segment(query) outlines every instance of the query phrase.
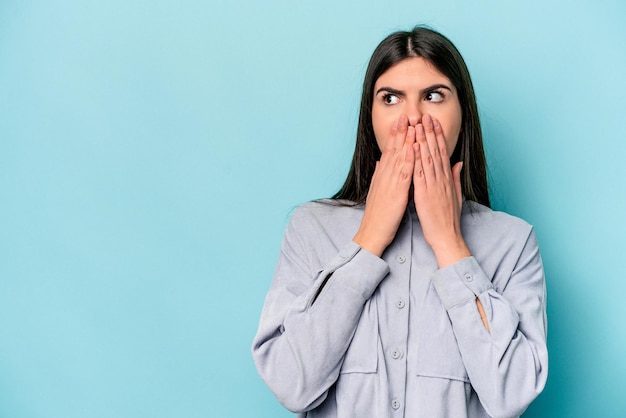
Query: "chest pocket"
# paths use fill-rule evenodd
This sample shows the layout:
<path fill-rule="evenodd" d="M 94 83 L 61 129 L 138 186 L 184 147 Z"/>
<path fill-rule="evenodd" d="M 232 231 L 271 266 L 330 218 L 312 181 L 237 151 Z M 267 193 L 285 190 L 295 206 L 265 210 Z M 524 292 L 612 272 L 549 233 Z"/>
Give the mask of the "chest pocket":
<path fill-rule="evenodd" d="M 417 367 L 415 371 L 418 376 L 456 380 L 469 383 L 469 379 L 459 351 L 457 342 L 448 315 L 431 283 L 429 287 L 427 296 L 424 300 L 417 322 L 417 333 L 421 336 L 417 349 Z"/>
<path fill-rule="evenodd" d="M 355 332 L 345 356 L 342 366 L 340 370 L 340 374 L 356 373 L 376 373 L 378 368 L 378 343 L 379 339 L 378 326 L 378 316 L 376 306 L 375 298 L 370 298 L 365 305 Z"/>

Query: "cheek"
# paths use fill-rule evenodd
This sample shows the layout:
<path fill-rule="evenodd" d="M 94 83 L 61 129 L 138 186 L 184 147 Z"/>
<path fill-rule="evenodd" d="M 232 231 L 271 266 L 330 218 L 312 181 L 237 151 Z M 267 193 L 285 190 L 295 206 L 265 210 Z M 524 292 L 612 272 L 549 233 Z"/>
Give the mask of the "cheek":
<path fill-rule="evenodd" d="M 452 113 L 446 118 L 446 122 L 443 126 L 444 134 L 447 147 L 448 155 L 451 156 L 458 142 L 459 137 L 461 129 L 462 118 L 461 113 L 459 108 L 458 111 Z"/>
<path fill-rule="evenodd" d="M 454 126 L 444 132 L 445 138 L 447 151 L 449 156 L 451 156 L 457 144 L 460 133 L 460 126 Z"/>
<path fill-rule="evenodd" d="M 388 136 L 384 134 L 384 130 L 378 125 L 374 125 L 374 133 L 379 150 L 382 152 L 388 140 Z"/>
<path fill-rule="evenodd" d="M 372 112 L 372 123 L 375 137 L 380 151 L 382 151 L 384 148 L 391 135 L 391 129 L 393 122 L 389 122 L 387 117 L 374 110 Z"/>

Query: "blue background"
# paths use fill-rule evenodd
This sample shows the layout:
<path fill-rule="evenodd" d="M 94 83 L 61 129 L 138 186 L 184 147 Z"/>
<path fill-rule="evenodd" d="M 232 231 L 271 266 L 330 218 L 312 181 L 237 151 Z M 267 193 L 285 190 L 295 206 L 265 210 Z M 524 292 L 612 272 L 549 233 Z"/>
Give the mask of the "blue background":
<path fill-rule="evenodd" d="M 626 4 L 620 1 L 366 1 L 121 1 L 4 1 L 0 2 L 0 417 L 289 417 L 257 375 L 249 352 L 290 209 L 308 200 L 334 194 L 346 175 L 353 147 L 361 82 L 370 53 L 386 34 L 421 23 L 432 25 L 452 39 L 465 57 L 474 79 L 484 130 L 495 207 L 522 217 L 536 226 L 548 278 L 550 375 L 546 389 L 524 417 L 616 417 L 625 415 L 626 336 L 625 191 Z"/>

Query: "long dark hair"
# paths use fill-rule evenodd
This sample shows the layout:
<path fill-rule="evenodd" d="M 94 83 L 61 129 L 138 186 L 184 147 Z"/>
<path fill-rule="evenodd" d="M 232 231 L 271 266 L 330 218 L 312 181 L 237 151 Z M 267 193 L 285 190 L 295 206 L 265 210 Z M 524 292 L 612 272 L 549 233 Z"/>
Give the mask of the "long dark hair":
<path fill-rule="evenodd" d="M 374 94 L 374 86 L 378 78 L 393 65 L 409 57 L 421 57 L 427 60 L 453 83 L 456 88 L 462 112 L 461 129 L 456 147 L 450 159 L 452 164 L 463 160 L 461 179 L 462 191 L 466 199 L 490 206 L 486 173 L 486 163 L 482 141 L 482 136 L 474 91 L 468 69 L 461 55 L 449 39 L 434 30 L 418 25 L 410 32 L 402 31 L 391 34 L 378 45 L 371 58 L 364 79 L 355 150 L 349 173 L 343 187 L 332 197 L 356 205 L 365 203 L 376 162 L 381 156 L 374 133 L 372 122 L 372 109 Z"/>

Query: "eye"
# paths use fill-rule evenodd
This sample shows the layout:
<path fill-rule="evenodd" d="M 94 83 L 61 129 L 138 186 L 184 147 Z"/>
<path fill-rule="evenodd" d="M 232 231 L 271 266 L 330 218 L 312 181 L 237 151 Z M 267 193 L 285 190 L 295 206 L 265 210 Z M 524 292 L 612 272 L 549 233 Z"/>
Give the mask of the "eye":
<path fill-rule="evenodd" d="M 434 103 L 438 103 L 443 101 L 444 99 L 444 95 L 442 92 L 434 91 L 433 92 L 427 93 L 425 98 L 426 100 Z"/>
<path fill-rule="evenodd" d="M 395 94 L 387 93 L 383 95 L 383 102 L 388 105 L 392 105 L 397 103 L 399 102 L 399 98 Z"/>

